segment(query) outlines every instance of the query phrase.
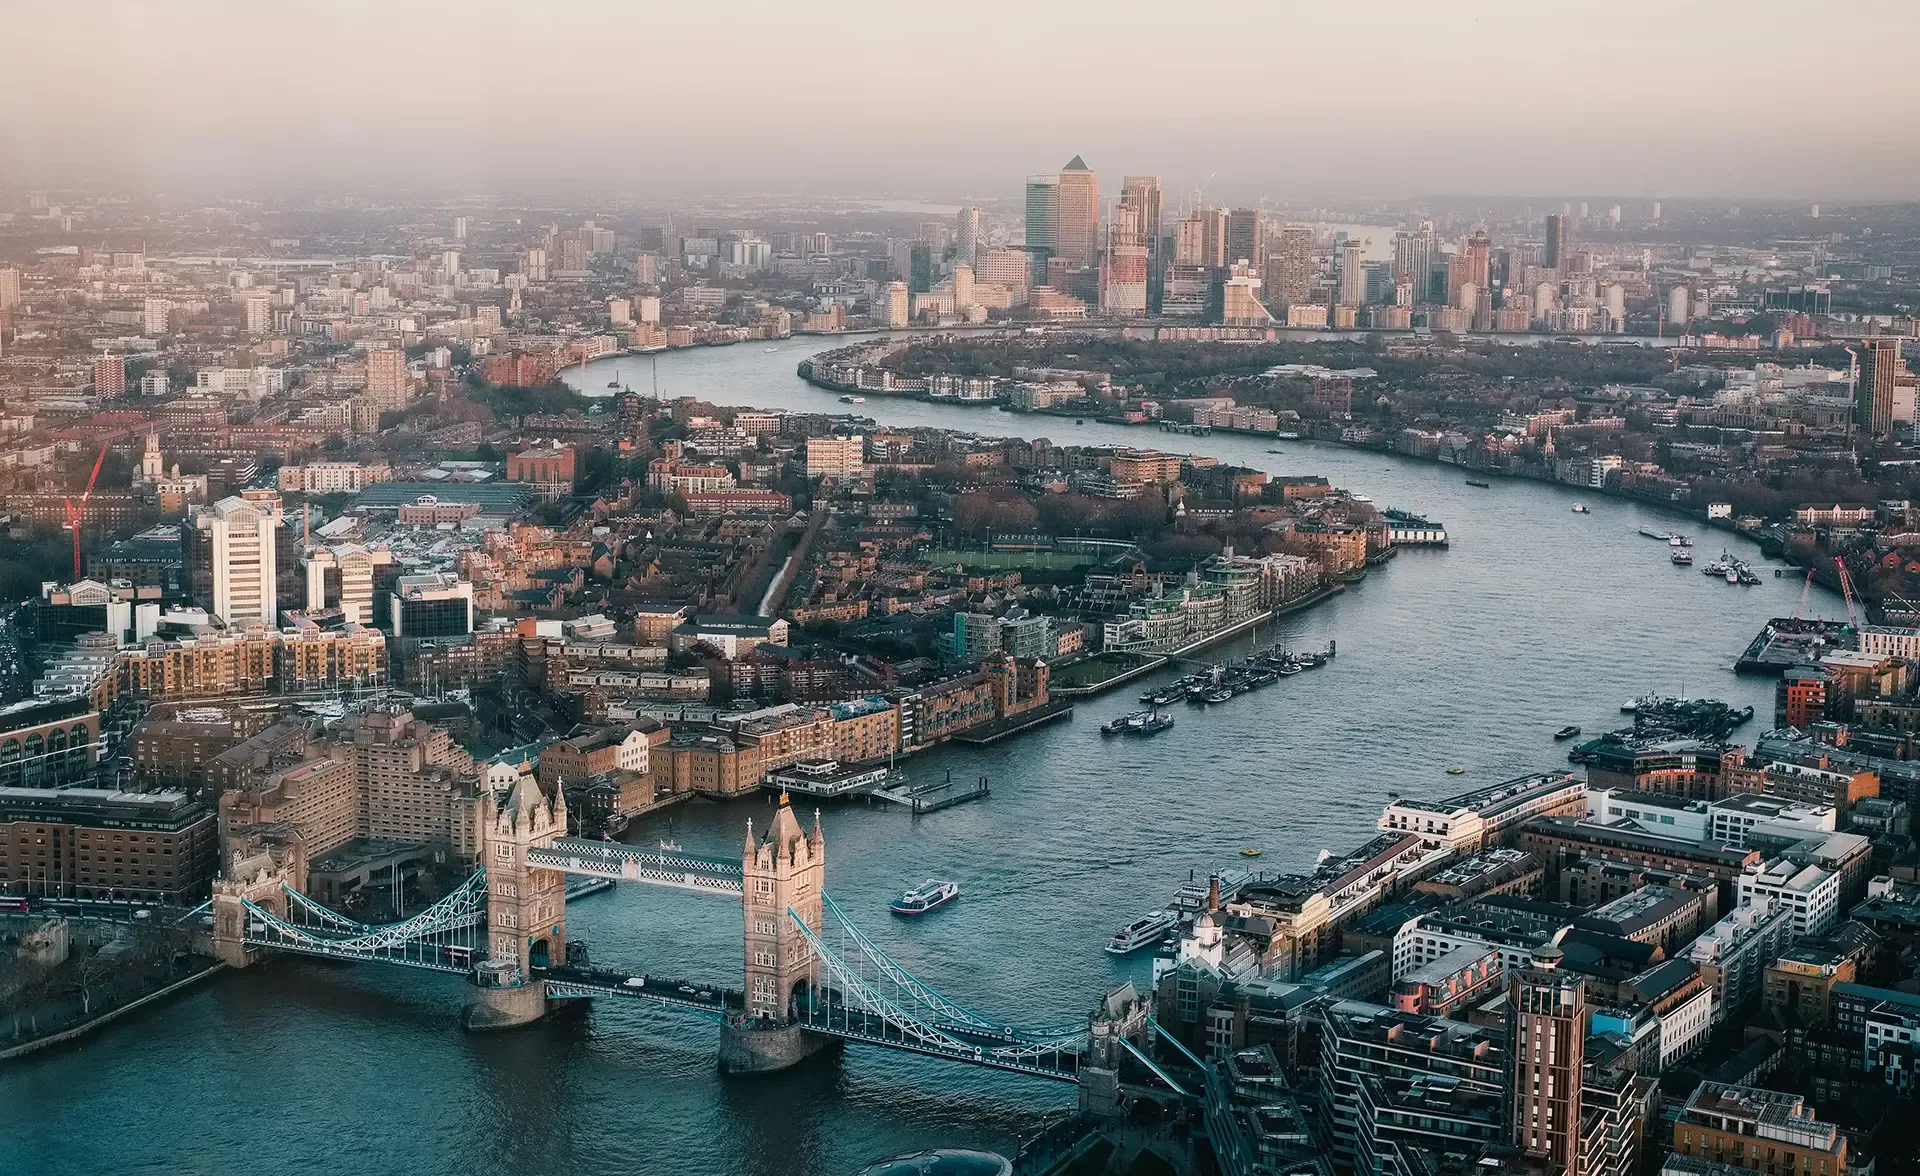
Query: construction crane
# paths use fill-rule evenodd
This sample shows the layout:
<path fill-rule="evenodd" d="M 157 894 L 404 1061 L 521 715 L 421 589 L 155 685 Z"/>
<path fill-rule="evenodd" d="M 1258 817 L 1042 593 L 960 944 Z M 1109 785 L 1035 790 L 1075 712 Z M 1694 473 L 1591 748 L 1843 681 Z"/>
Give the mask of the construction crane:
<path fill-rule="evenodd" d="M 1792 615 L 1793 621 L 1798 621 L 1805 611 L 1814 577 L 1814 568 L 1809 567 L 1797 605 Z"/>
<path fill-rule="evenodd" d="M 110 439 L 103 446 L 95 462 L 78 505 L 70 499 L 64 499 L 65 515 L 64 528 L 73 532 L 73 581 L 77 582 L 82 576 L 81 551 L 81 528 L 85 507 L 101 471 L 105 457 L 112 444 Z"/>
<path fill-rule="evenodd" d="M 1857 632 L 1860 626 L 1856 608 L 1852 580 L 1843 558 L 1835 556 L 1834 561 L 1838 571 L 1839 580 L 1847 608 L 1850 623 Z"/>

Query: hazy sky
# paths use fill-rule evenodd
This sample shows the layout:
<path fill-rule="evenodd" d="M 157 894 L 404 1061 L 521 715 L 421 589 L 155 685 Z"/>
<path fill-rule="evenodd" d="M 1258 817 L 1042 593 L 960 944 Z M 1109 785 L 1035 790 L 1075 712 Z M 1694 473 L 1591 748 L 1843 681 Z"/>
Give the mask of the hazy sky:
<path fill-rule="evenodd" d="M 0 183 L 100 179 L 176 188 L 260 181 L 370 190 L 391 182 L 441 190 L 627 188 L 637 191 L 754 190 L 1014 197 L 1024 172 L 1055 169 L 1077 152 L 1106 179 L 1130 172 L 1161 173 L 1175 193 L 1217 174 L 1210 196 L 1481 194 L 1920 198 L 1920 84 L 1911 55 L 1920 38 L 1920 5 L 1910 0 L 1566 0 L 1178 1 L 983 0 L 693 3 L 683 0 L 0 0 Z"/>

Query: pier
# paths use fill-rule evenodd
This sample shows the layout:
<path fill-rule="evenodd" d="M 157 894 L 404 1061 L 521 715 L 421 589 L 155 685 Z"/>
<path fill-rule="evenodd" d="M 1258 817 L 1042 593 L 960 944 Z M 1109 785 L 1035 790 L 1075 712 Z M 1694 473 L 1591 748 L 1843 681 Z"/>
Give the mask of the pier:
<path fill-rule="evenodd" d="M 990 788 L 987 778 L 983 776 L 971 783 L 954 781 L 950 776 L 937 783 L 909 787 L 904 784 L 892 788 L 875 789 L 867 793 L 873 799 L 909 807 L 915 816 L 933 813 L 953 806 L 989 796 Z"/>

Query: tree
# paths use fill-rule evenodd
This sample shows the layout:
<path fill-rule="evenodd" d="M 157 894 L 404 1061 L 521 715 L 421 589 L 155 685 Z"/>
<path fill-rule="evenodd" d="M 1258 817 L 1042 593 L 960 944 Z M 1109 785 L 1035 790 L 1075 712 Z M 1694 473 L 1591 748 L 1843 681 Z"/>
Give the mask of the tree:
<path fill-rule="evenodd" d="M 91 996 L 96 989 L 105 986 L 118 970 L 120 965 L 118 961 L 103 954 L 99 946 L 95 944 L 85 956 L 73 962 L 72 975 L 82 997 L 83 1013 L 91 1014 Z"/>

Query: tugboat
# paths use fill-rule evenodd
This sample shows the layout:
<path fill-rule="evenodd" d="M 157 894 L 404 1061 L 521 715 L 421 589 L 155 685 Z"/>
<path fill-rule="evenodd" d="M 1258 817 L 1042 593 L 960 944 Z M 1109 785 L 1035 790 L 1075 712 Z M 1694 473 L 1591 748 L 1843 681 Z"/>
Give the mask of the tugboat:
<path fill-rule="evenodd" d="M 1143 736 L 1150 736 L 1163 732 L 1174 724 L 1174 717 L 1170 714 L 1163 714 L 1156 710 L 1139 722 L 1129 722 L 1126 733 Z"/>
<path fill-rule="evenodd" d="M 1574 725 L 1569 725 L 1562 728 L 1555 733 L 1553 737 L 1556 741 L 1562 741 L 1576 737 L 1581 734 L 1581 728 Z"/>
<path fill-rule="evenodd" d="M 1115 933 L 1105 950 L 1114 955 L 1126 955 L 1158 942 L 1178 924 L 1178 915 L 1175 911 L 1158 910 L 1141 917 Z"/>
<path fill-rule="evenodd" d="M 956 882 L 930 879 L 904 894 L 890 905 L 891 912 L 898 915 L 913 916 L 924 914 L 957 898 L 960 888 Z"/>
<path fill-rule="evenodd" d="M 1671 563 L 1677 566 L 1690 566 L 1694 560 L 1691 551 L 1685 548 L 1679 548 L 1672 551 L 1670 558 Z"/>
<path fill-rule="evenodd" d="M 1144 721 L 1149 712 L 1137 711 L 1116 718 L 1100 726 L 1100 731 L 1103 736 L 1122 734 L 1128 730 L 1136 721 Z"/>

